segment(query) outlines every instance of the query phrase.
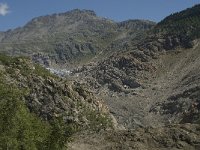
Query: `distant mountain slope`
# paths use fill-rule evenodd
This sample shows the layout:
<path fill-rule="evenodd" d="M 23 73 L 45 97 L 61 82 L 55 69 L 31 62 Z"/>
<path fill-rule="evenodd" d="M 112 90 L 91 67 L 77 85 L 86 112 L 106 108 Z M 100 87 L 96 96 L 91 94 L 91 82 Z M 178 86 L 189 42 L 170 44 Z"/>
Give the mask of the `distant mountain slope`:
<path fill-rule="evenodd" d="M 154 24 L 153 22 L 143 21 L 131 21 L 119 23 L 100 17 L 96 16 L 95 12 L 88 10 L 80 10 L 76 9 L 65 13 L 57 14 L 35 18 L 28 22 L 24 27 L 18 28 L 14 30 L 10 30 L 0 35 L 0 51 L 13 55 L 27 55 L 31 56 L 34 55 L 34 59 L 36 59 L 40 62 L 44 61 L 43 57 L 47 58 L 49 62 L 42 62 L 47 65 L 53 63 L 60 63 L 64 64 L 67 62 L 83 63 L 88 61 L 102 52 L 107 53 L 109 49 L 110 51 L 114 50 L 107 48 L 113 41 L 122 39 L 128 36 L 130 36 L 129 32 L 131 32 L 131 36 L 134 37 L 139 33 L 140 33 L 151 28 Z"/>
<path fill-rule="evenodd" d="M 192 48 L 194 45 L 194 40 L 199 38 L 200 36 L 200 9 L 200 5 L 197 5 L 193 7 L 171 15 L 167 17 L 160 22 L 150 31 L 149 31 L 147 36 L 143 39 L 140 42 L 137 46 L 138 49 L 143 51 L 147 51 L 153 55 L 153 56 L 159 54 L 159 52 L 162 52 L 179 48 Z"/>
<path fill-rule="evenodd" d="M 78 74 L 81 81 L 85 81 L 96 93 L 104 98 L 109 106 L 113 114 L 121 124 L 128 128 L 133 128 L 136 126 L 146 126 L 150 125 L 157 126 L 170 123 L 194 123 L 199 122 L 199 109 L 200 111 L 198 96 L 199 98 L 199 59 L 200 55 L 199 50 L 200 49 L 198 37 L 193 37 L 192 34 L 178 34 L 183 32 L 178 27 L 176 32 L 168 32 L 167 30 L 170 23 L 161 22 L 152 29 L 146 33 L 144 38 L 140 38 L 137 43 L 132 43 L 130 38 L 120 42 L 119 42 L 118 46 L 124 42 L 124 50 L 118 51 L 106 59 L 83 67 L 74 71 L 75 75 Z M 191 17 L 187 16 L 181 19 L 182 25 L 187 27 L 187 24 L 190 24 L 189 18 L 193 18 L 193 13 Z M 189 12 L 195 12 L 200 5 L 196 6 L 181 12 L 178 14 L 186 14 Z M 194 13 L 194 18 L 200 21 L 200 16 Z M 171 24 L 176 25 L 176 21 L 180 18 L 176 18 Z M 187 30 L 188 33 L 193 32 L 193 28 Z"/>
<path fill-rule="evenodd" d="M 2 32 L 0 32 L 0 42 L 4 36 L 4 33 Z"/>
<path fill-rule="evenodd" d="M 100 132 L 92 134 L 93 133 L 85 131 L 73 136 L 75 141 L 71 143 L 71 149 L 167 149 L 189 149 L 200 150 L 199 138 L 200 120 L 200 69 L 199 8 L 200 4 L 196 6 L 172 15 L 168 17 L 156 25 L 150 21 L 132 20 L 118 23 L 96 16 L 93 11 L 82 10 L 74 10 L 66 13 L 43 17 L 34 19 L 22 28 L 17 29 L 0 34 L 1 44 L 0 42 L 1 52 L 6 52 L 12 55 L 26 55 L 31 56 L 34 61 L 48 65 L 53 65 L 49 63 L 64 64 L 70 62 L 74 67 L 77 63 L 82 64 L 77 68 L 70 70 L 71 74 L 66 77 L 71 80 L 66 80 L 55 76 L 40 66 L 33 63 L 29 60 L 21 57 L 13 58 L 4 55 L 0 55 L 0 96 L 2 96 L 1 106 L 15 106 L 10 103 L 4 103 L 15 97 L 19 99 L 18 95 L 13 95 L 12 87 L 14 88 L 14 92 L 19 90 L 26 95 L 22 95 L 25 112 L 28 110 L 47 121 L 61 117 L 67 126 L 72 123 L 73 129 L 93 129 Z M 1 120 L 5 122 L 9 110 L 6 114 L 2 111 L 9 109 L 0 109 Z M 53 133 L 59 138 L 54 138 L 53 141 L 59 140 L 61 136 L 57 127 Z M 114 124 L 117 130 L 103 131 L 100 129 L 107 129 Z M 8 141 L 0 136 L 1 143 L 5 143 Z M 22 111 L 17 111 L 20 115 L 16 116 L 21 120 Z M 14 132 L 16 137 L 20 137 L 18 132 Z M 111 123 L 110 113 L 114 116 Z M 61 130 L 63 124 L 59 122 L 58 127 L 61 125 Z M 7 132 L 3 132 L 5 137 L 7 137 Z M 25 128 L 33 127 L 28 124 Z M 102 99 L 106 101 L 107 107 L 102 100 Z M 31 122 L 27 119 L 22 122 Z M 39 121 L 40 127 L 44 125 Z M 28 113 L 30 118 L 34 117 Z M 3 99 L 5 94 L 7 99 Z M 45 141 L 45 136 L 41 142 Z M 21 127 L 16 130 L 20 131 Z"/>
<path fill-rule="evenodd" d="M 192 39 L 199 38 L 200 36 L 200 17 L 199 19 L 200 13 L 200 3 L 199 5 L 195 5 L 194 7 L 186 9 L 186 10 L 173 14 L 167 17 L 159 23 L 158 24 L 156 27 L 156 28 L 159 32 L 163 32 L 166 34 L 170 34 L 184 36 L 184 35 L 187 36 Z"/>
<path fill-rule="evenodd" d="M 147 30 L 155 26 L 155 22 L 150 21 L 146 20 L 126 20 L 128 21 L 123 21 L 119 23 L 118 22 L 119 27 L 124 28 L 128 30 L 133 30 L 131 31 L 138 30 Z"/>

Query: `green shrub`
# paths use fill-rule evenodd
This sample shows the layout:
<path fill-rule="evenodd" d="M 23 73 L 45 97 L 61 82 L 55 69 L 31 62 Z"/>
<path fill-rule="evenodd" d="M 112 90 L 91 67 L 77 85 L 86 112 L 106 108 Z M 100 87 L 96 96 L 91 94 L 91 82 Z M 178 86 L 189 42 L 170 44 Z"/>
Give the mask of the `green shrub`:
<path fill-rule="evenodd" d="M 45 143 L 49 133 L 50 133 L 50 127 L 48 123 L 44 122 L 31 113 L 29 111 L 25 105 L 22 100 L 22 96 L 24 92 L 17 89 L 12 86 L 7 85 L 2 83 L 2 81 L 1 80 L 0 87 L 0 148 L 5 149 L 38 149 L 41 144 Z"/>
<path fill-rule="evenodd" d="M 0 86 L 0 149 L 17 150 L 35 150 L 39 149 L 44 150 L 58 150 L 63 148 L 71 135 L 76 131 L 75 125 L 70 124 L 64 124 L 62 119 L 52 119 L 49 123 L 42 120 L 34 114 L 29 111 L 22 99 L 27 90 L 19 90 L 13 85 L 8 85 L 3 82 L 2 76 L 1 75 Z"/>

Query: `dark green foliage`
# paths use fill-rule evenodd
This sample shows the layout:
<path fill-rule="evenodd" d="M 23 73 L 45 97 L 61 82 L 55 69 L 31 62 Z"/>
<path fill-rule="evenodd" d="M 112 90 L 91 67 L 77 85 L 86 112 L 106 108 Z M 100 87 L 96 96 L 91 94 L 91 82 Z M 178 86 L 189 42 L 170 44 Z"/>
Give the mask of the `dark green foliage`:
<path fill-rule="evenodd" d="M 89 125 L 91 130 L 96 131 L 104 130 L 105 129 L 109 127 L 112 127 L 112 123 L 110 118 L 106 115 L 99 114 L 95 112 L 88 109 L 84 111 L 85 115 L 86 117 L 87 115 L 87 119 L 88 119 L 90 123 Z"/>
<path fill-rule="evenodd" d="M 0 63 L 6 66 L 6 71 L 13 76 L 15 75 L 15 72 L 17 68 L 23 76 L 28 76 L 30 74 L 34 74 L 38 76 L 47 77 L 51 77 L 58 78 L 55 75 L 51 74 L 49 70 L 45 69 L 45 68 L 38 64 L 34 64 L 33 66 L 32 62 L 30 62 L 29 58 L 23 57 L 12 57 L 2 54 L 0 54 Z"/>
<path fill-rule="evenodd" d="M 29 58 L 23 57 L 13 57 L 7 56 L 3 54 L 0 54 L 0 62 L 8 68 L 6 69 L 9 74 L 14 75 L 15 69 L 19 69 L 21 74 L 26 76 L 32 72 L 32 70 L 28 64 L 27 65 L 28 59 Z"/>
<path fill-rule="evenodd" d="M 69 141 L 71 136 L 76 132 L 77 132 L 78 128 L 78 126 L 77 125 L 73 123 L 69 124 L 66 125 L 63 121 L 62 118 L 58 118 L 54 120 L 53 120 L 50 122 L 51 126 L 51 134 L 49 136 L 45 147 L 43 147 L 43 149 L 50 150 L 58 150 L 63 149 L 64 145 L 65 147 L 68 141 Z"/>
<path fill-rule="evenodd" d="M 4 82 L 3 73 L 0 76 L 0 149 L 18 150 L 35 150 L 39 149 L 44 150 L 49 150 L 62 149 L 65 145 L 70 136 L 76 131 L 75 125 L 64 124 L 61 119 L 53 119 L 50 123 L 43 121 L 34 114 L 30 112 L 24 103 L 23 99 L 24 95 L 28 94 L 27 89 L 22 89 L 20 90 L 15 87 L 15 85 L 8 85 Z"/>
<path fill-rule="evenodd" d="M 47 86 L 52 87 L 49 84 L 49 80 L 45 80 L 49 77 L 53 79 L 51 83 L 53 83 L 52 90 L 62 96 L 67 100 L 71 98 L 72 100 L 76 99 L 75 95 L 73 90 L 74 90 L 88 102 L 91 103 L 92 107 L 93 99 L 92 94 L 88 91 L 81 85 L 76 85 L 72 91 L 71 89 L 66 90 L 68 96 L 62 94 L 63 89 L 58 86 L 56 80 L 60 79 L 41 66 L 37 64 L 33 64 L 28 58 L 20 57 L 11 57 L 3 55 L 0 55 L 0 70 L 1 68 L 0 77 L 0 149 L 33 150 L 59 150 L 65 148 L 67 143 L 72 135 L 76 132 L 83 129 L 90 129 L 96 131 L 112 126 L 111 121 L 107 115 L 97 111 L 83 102 L 77 100 L 77 106 L 74 101 L 71 106 L 82 112 L 78 115 L 78 119 L 82 120 L 83 122 L 72 121 L 68 121 L 65 119 L 68 114 L 67 112 L 56 116 L 53 116 L 46 121 L 42 120 L 38 115 L 40 115 L 39 111 L 34 111 L 35 105 L 32 110 L 29 104 L 30 100 L 30 96 L 37 85 L 38 89 L 34 93 L 44 92 Z M 37 82 L 41 81 L 44 89 L 38 87 L 41 85 Z M 34 76 L 37 79 L 36 82 L 31 80 Z M 69 110 L 72 113 L 68 116 L 74 116 L 73 112 Z M 36 98 L 40 100 L 40 96 Z M 47 95 L 51 93 L 45 93 Z M 53 86 L 56 85 L 56 88 Z"/>
<path fill-rule="evenodd" d="M 200 37 L 200 5 L 197 5 L 193 7 L 185 10 L 178 13 L 173 14 L 167 17 L 159 23 L 158 24 L 155 29 L 154 32 L 159 33 L 163 33 L 169 35 L 174 35 L 182 37 L 186 37 L 186 36 L 192 39 L 195 39 Z"/>
<path fill-rule="evenodd" d="M 13 59 L 13 58 L 3 54 L 0 54 L 0 61 L 3 65 L 7 65 L 7 66 L 11 64 L 11 62 L 12 64 L 14 60 Z"/>
<path fill-rule="evenodd" d="M 3 83 L 2 79 L 1 78 L 0 87 L 0 149 L 33 149 L 39 149 L 41 145 L 45 143 L 49 133 L 50 133 L 50 126 L 49 124 L 42 121 L 33 114 L 29 112 L 29 111 L 24 104 L 22 100 L 22 93 L 27 93 L 23 90 L 21 91 L 14 87 L 15 86 L 10 86 Z"/>
<path fill-rule="evenodd" d="M 101 114 L 95 111 L 90 108 L 86 107 L 84 104 L 79 102 L 78 105 L 83 108 L 82 116 L 86 116 L 87 121 L 88 119 L 89 124 L 88 124 L 90 129 L 94 131 L 97 131 L 108 128 L 108 127 L 112 127 L 112 122 L 110 118 L 107 114 Z M 84 86 L 80 85 L 77 85 L 76 89 L 75 89 L 79 94 L 80 95 L 86 99 L 87 99 L 88 95 L 90 95 L 90 94 L 85 88 L 84 90 Z M 88 99 L 90 103 L 92 103 L 92 99 Z"/>

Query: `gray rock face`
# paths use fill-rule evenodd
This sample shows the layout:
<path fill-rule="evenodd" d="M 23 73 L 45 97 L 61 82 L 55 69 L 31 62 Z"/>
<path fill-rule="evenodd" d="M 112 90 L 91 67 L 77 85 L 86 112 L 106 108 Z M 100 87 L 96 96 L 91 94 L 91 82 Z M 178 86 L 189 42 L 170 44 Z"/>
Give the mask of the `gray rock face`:
<path fill-rule="evenodd" d="M 71 63 L 80 64 L 86 62 L 88 62 L 95 57 L 98 58 L 99 54 L 105 54 L 103 57 L 106 57 L 106 54 L 109 51 L 113 52 L 113 48 L 109 48 L 112 42 L 116 46 L 116 41 L 121 40 L 134 35 L 135 36 L 142 32 L 152 28 L 155 24 L 151 22 L 147 21 L 142 21 L 138 20 L 130 21 L 119 23 L 114 22 L 114 21 L 97 16 L 94 11 L 86 10 L 81 10 L 77 9 L 64 13 L 56 14 L 34 18 L 23 27 L 8 31 L 0 34 L 0 51 L 12 55 L 24 55 L 33 56 L 33 59 L 42 63 L 42 59 L 40 58 L 36 59 L 36 55 L 41 55 L 47 58 L 54 64 L 62 64 Z M 45 59 L 44 65 L 48 65 Z"/>
<path fill-rule="evenodd" d="M 130 34 L 118 41 L 113 42 L 109 48 L 112 49 L 121 49 L 117 50 L 108 57 L 96 63 L 90 64 L 83 67 L 79 70 L 74 72 L 80 74 L 80 80 L 87 83 L 92 89 L 95 89 L 96 93 L 105 99 L 112 113 L 120 124 L 127 128 L 134 128 L 140 126 L 162 126 L 167 124 L 180 123 L 199 123 L 199 91 L 198 93 L 199 87 L 199 39 L 194 40 L 191 36 L 182 34 L 182 30 L 176 32 L 175 34 L 165 31 L 154 32 L 160 26 L 157 26 L 146 35 L 137 42 L 137 38 L 141 35 L 134 36 L 130 36 Z M 133 27 L 129 21 L 121 24 L 121 28 Z M 187 19 L 183 21 L 187 23 Z"/>
<path fill-rule="evenodd" d="M 138 135 L 130 134 L 131 131 L 117 131 L 111 134 L 108 138 L 121 143 L 115 147 L 108 145 L 109 149 L 132 149 L 136 148 L 141 149 L 164 147 L 164 149 L 177 148 L 199 149 L 198 135 L 200 118 L 200 91 L 200 69 L 199 39 L 190 38 L 189 34 L 185 36 L 180 30 L 176 34 L 170 33 L 166 30 L 158 25 L 153 29 L 154 23 L 147 21 L 133 20 L 117 23 L 107 19 L 99 17 L 92 11 L 82 10 L 74 10 L 66 13 L 49 16 L 41 17 L 34 19 L 22 28 L 0 34 L 1 42 L 11 41 L 12 42 L 23 42 L 16 46 L 16 43 L 12 43 L 7 46 L 1 43 L 0 47 L 2 50 L 14 55 L 26 55 L 31 56 L 34 61 L 49 67 L 51 71 L 58 75 L 62 75 L 62 70 L 56 68 L 57 64 L 65 66 L 69 64 L 73 67 L 69 77 L 72 82 L 65 83 L 60 81 L 55 81 L 50 78 L 39 77 L 30 75 L 25 81 L 21 80 L 22 85 L 29 86 L 32 91 L 26 100 L 30 109 L 47 119 L 57 115 L 64 114 L 64 120 L 68 122 L 74 121 L 88 125 L 88 118 L 80 115 L 84 113 L 83 105 L 87 105 L 89 108 L 94 109 L 97 114 L 110 111 L 116 120 L 115 123 L 119 129 L 139 129 Z M 25 79 L 19 75 L 19 70 L 14 71 L 20 79 Z M 110 110 L 104 105 L 101 99 L 104 99 Z M 117 134 L 123 139 L 114 139 Z M 86 90 L 82 86 L 86 87 L 90 90 Z M 186 18 L 184 22 L 188 23 Z M 146 137 L 142 138 L 145 133 Z M 192 123 L 188 125 L 184 123 Z M 171 124 L 179 124 L 174 126 Z M 89 116 L 96 117 L 90 114 Z M 159 28 L 157 32 L 155 30 Z"/>
<path fill-rule="evenodd" d="M 128 149 L 133 150 L 131 149 L 142 150 L 151 150 L 153 149 L 158 150 L 162 149 L 163 150 L 168 150 L 170 149 L 175 150 L 180 149 L 197 150 L 200 148 L 200 144 L 199 139 L 200 141 L 199 132 L 199 125 L 186 124 L 184 125 L 173 125 L 164 127 L 154 128 L 148 127 L 150 128 L 139 128 L 136 130 L 128 130 L 114 131 L 109 131 L 98 133 L 83 133 L 75 135 L 73 139 L 76 139 L 69 144 L 69 149 L 72 150 L 80 150 L 83 148 L 89 150 L 100 150 L 98 149 L 105 150 L 103 149 L 111 150 L 115 149 L 116 150 Z"/>
<path fill-rule="evenodd" d="M 125 21 L 118 23 L 118 25 L 120 28 L 124 28 L 128 30 L 147 30 L 153 28 L 156 24 L 157 23 L 146 20 L 128 20 L 126 21 Z"/>

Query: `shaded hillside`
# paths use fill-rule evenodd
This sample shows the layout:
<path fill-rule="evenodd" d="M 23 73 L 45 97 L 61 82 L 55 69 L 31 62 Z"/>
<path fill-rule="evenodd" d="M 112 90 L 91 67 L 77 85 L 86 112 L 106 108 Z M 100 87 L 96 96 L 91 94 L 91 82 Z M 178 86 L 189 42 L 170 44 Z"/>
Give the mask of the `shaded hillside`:
<path fill-rule="evenodd" d="M 148 38 L 149 42 L 145 45 L 149 45 L 156 46 L 158 50 L 165 49 L 165 50 L 169 50 L 174 49 L 178 47 L 186 48 L 190 48 L 193 47 L 193 40 L 198 39 L 200 36 L 200 5 L 197 5 L 193 7 L 171 15 L 167 17 L 156 25 L 156 26 L 152 31 Z"/>
<path fill-rule="evenodd" d="M 158 30 L 158 32 L 161 32 L 165 34 L 182 36 L 186 36 L 192 40 L 192 39 L 199 38 L 200 36 L 200 18 L 199 20 L 200 12 L 200 5 L 197 5 L 193 7 L 185 10 L 171 15 L 167 17 L 163 20 L 156 26 L 156 30 Z"/>

